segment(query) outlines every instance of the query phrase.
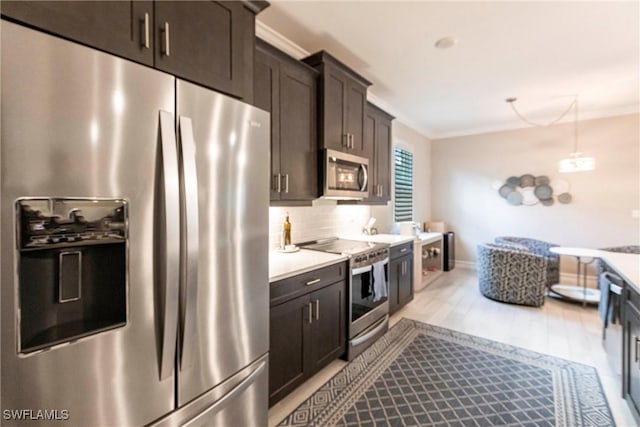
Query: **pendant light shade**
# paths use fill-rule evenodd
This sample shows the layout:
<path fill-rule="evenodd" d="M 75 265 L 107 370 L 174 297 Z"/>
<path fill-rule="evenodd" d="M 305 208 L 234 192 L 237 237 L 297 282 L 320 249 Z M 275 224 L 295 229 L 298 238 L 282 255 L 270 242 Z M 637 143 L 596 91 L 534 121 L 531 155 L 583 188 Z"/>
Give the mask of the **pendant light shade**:
<path fill-rule="evenodd" d="M 560 160 L 558 164 L 559 172 L 564 173 L 568 173 L 595 170 L 595 159 L 591 157 L 582 156 L 582 153 L 578 152 L 574 152 L 567 158 Z"/>

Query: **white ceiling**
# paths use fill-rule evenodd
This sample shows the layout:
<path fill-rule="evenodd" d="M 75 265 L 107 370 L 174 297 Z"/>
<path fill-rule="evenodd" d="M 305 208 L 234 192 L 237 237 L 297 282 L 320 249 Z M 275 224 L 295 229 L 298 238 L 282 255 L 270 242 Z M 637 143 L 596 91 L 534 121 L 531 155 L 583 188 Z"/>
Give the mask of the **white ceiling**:
<path fill-rule="evenodd" d="M 506 1 L 486 2 L 366 1 L 272 1 L 270 6 L 258 16 L 260 37 L 270 30 L 294 43 L 287 48 L 295 57 L 325 49 L 374 83 L 369 91 L 381 106 L 431 139 L 499 130 L 526 127 L 509 108 L 504 98 L 518 96 L 516 106 L 529 119 L 545 121 L 555 118 L 569 106 L 575 93 L 579 95 L 580 119 L 599 117 L 638 112 L 640 101 L 640 13 L 638 1 L 615 2 L 611 1 L 532 2 Z M 451 49 L 441 50 L 434 47 L 435 40 L 452 35 L 459 43 Z"/>

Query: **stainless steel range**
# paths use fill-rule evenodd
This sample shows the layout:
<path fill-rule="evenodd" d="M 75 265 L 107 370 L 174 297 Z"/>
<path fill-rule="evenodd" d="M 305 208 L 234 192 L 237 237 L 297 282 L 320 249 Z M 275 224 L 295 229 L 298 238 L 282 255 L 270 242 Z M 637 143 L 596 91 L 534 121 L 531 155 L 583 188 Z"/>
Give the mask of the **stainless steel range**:
<path fill-rule="evenodd" d="M 300 244 L 306 249 L 346 255 L 350 257 L 350 283 L 348 295 L 349 301 L 349 342 L 347 353 L 347 360 L 351 360 L 365 349 L 386 332 L 388 328 L 389 311 L 388 296 L 388 276 L 389 248 L 387 244 L 356 241 L 334 238 Z"/>

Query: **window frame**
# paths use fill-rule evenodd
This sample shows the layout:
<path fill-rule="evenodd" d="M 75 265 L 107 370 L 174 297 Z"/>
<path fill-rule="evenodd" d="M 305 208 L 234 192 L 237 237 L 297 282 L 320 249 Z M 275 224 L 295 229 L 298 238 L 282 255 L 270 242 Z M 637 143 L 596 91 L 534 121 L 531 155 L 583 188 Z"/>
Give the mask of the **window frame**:
<path fill-rule="evenodd" d="M 395 223 L 406 221 L 413 221 L 415 210 L 414 201 L 415 203 L 415 194 L 414 190 L 415 178 L 414 168 L 415 164 L 415 154 L 412 147 L 399 141 L 396 141 L 393 146 L 392 154 L 393 168 L 392 180 L 393 200 L 393 218 Z M 405 217 L 398 218 L 397 213 L 396 174 L 396 150 L 401 150 L 411 155 L 411 181 L 410 206 L 411 206 L 409 219 L 405 219 Z"/>

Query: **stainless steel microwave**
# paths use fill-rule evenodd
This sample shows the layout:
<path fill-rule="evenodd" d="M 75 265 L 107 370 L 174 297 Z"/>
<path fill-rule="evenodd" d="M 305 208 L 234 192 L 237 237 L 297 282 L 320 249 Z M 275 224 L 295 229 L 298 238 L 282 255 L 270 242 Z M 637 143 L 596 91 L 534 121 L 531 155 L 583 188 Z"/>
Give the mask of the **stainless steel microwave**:
<path fill-rule="evenodd" d="M 368 159 L 334 150 L 326 149 L 323 152 L 323 176 L 321 182 L 323 184 L 322 193 L 322 197 L 326 199 L 343 200 L 358 200 L 368 197 L 368 169 L 369 163 Z"/>

